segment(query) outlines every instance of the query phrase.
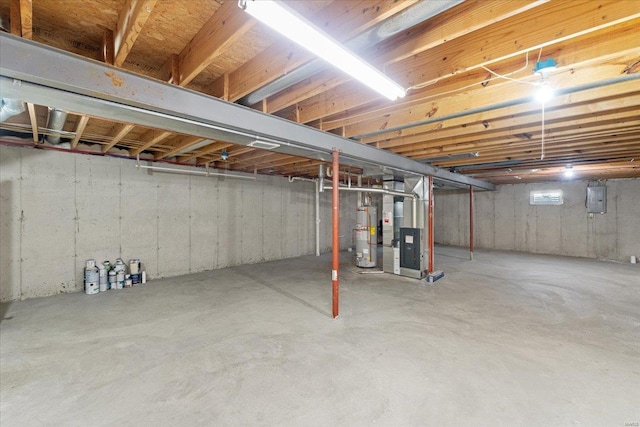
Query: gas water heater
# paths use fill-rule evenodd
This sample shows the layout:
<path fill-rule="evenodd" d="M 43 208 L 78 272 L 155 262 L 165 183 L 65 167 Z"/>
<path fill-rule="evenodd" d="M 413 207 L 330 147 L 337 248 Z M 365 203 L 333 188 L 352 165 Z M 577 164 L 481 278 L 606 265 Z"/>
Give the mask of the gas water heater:
<path fill-rule="evenodd" d="M 376 249 L 377 243 L 377 218 L 376 207 L 372 206 L 370 200 L 357 208 L 355 233 L 356 255 L 355 265 L 359 267 L 369 268 L 376 267 L 377 257 Z"/>

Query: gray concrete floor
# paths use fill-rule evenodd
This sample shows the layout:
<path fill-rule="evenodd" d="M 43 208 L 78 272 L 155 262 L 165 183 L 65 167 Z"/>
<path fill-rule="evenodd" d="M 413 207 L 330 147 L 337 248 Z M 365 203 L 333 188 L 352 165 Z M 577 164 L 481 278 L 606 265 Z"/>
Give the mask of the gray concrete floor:
<path fill-rule="evenodd" d="M 467 252 L 456 248 L 438 248 L 437 265 L 447 276 L 433 285 L 385 274 L 360 274 L 344 253 L 340 319 L 330 319 L 330 256 L 305 257 L 152 281 L 144 286 L 96 295 L 70 294 L 6 304 L 1 330 L 1 425 L 155 426 L 170 425 L 272 425 L 497 426 L 536 425 L 624 426 L 640 423 L 640 266 L 514 253 L 477 251 L 475 261 L 466 260 Z"/>

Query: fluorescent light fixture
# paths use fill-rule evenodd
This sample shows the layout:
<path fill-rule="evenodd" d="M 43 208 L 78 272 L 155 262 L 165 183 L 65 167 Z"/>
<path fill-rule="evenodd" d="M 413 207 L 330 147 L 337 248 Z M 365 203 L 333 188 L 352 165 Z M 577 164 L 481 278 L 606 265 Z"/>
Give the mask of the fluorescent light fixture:
<path fill-rule="evenodd" d="M 273 0 L 238 0 L 239 7 L 263 23 L 332 65 L 340 69 L 355 79 L 359 81 L 393 101 L 405 96 L 405 90 L 391 79 L 353 53 L 309 22 L 303 17 L 279 1 Z"/>
<path fill-rule="evenodd" d="M 261 149 L 270 150 L 276 148 L 280 146 L 280 144 L 259 140 L 256 140 L 248 144 L 248 146 Z"/>

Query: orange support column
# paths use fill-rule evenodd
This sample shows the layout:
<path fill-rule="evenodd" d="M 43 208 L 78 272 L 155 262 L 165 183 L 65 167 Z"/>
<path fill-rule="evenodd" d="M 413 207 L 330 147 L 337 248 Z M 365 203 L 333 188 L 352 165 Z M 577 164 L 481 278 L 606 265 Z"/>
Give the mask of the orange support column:
<path fill-rule="evenodd" d="M 339 183 L 339 152 L 334 149 L 332 156 L 332 242 L 332 314 L 333 318 L 337 317 L 339 313 L 339 278 L 338 274 L 339 268 Z"/>

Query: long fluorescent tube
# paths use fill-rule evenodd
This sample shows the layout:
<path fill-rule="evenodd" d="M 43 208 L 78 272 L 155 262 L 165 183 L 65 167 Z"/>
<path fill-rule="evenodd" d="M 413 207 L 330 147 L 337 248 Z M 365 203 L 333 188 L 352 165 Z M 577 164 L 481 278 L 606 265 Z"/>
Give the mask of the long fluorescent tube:
<path fill-rule="evenodd" d="M 393 101 L 405 96 L 405 90 L 391 79 L 347 49 L 341 44 L 317 28 L 296 12 L 286 6 L 282 2 L 274 0 L 239 0 L 239 6 L 252 16 L 289 39 L 348 74 L 355 79 L 359 81 Z"/>

